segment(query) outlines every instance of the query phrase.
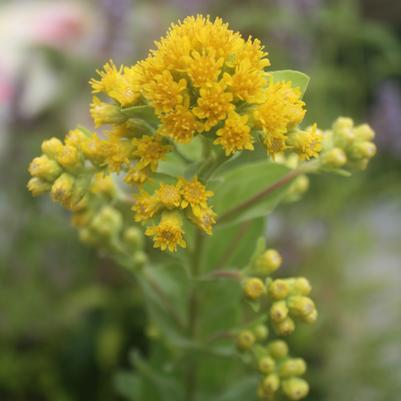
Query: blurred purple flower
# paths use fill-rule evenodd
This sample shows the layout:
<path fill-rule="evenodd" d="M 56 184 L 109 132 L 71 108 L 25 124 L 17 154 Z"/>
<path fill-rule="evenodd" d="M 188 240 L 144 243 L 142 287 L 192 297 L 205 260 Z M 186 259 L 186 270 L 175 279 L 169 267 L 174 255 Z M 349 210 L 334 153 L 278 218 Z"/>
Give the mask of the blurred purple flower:
<path fill-rule="evenodd" d="M 383 82 L 377 87 L 371 113 L 371 118 L 370 123 L 377 133 L 377 137 L 376 141 L 378 145 L 384 149 L 393 153 L 396 157 L 401 158 L 401 88 L 396 82 L 388 80 Z"/>

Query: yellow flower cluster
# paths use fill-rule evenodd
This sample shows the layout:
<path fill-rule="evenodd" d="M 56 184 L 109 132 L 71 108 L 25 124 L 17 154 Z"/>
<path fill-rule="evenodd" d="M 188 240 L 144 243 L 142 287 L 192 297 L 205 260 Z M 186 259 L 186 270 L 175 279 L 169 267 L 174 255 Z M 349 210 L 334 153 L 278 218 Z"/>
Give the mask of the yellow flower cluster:
<path fill-rule="evenodd" d="M 156 49 L 151 51 L 148 57 L 131 67 L 117 67 L 110 61 L 98 72 L 99 78 L 90 81 L 94 93 L 103 93 L 112 99 L 113 103 L 105 103 L 94 97 L 91 112 L 96 125 L 107 124 L 116 125 L 130 123 L 138 129 L 138 121 L 130 117 L 130 112 L 135 112 L 135 107 L 150 107 L 156 118 L 155 129 L 159 134 L 179 143 L 189 143 L 195 135 L 204 133 L 218 145 L 222 146 L 227 157 L 241 150 L 253 150 L 256 136 L 261 135 L 267 151 L 272 156 L 290 146 L 287 133 L 302 121 L 305 113 L 300 90 L 291 86 L 291 82 L 273 82 L 271 75 L 264 70 L 271 64 L 259 40 L 250 38 L 246 40 L 238 33 L 232 31 L 219 17 L 214 20 L 199 15 L 195 17 L 188 17 L 182 22 L 172 25 L 166 36 L 156 43 Z"/>
<path fill-rule="evenodd" d="M 186 243 L 183 237 L 184 233 L 183 226 L 183 217 L 185 217 L 207 234 L 212 234 L 212 227 L 215 222 L 215 214 L 208 204 L 208 198 L 212 196 L 212 192 L 207 190 L 201 182 L 196 178 L 189 181 L 183 178 L 179 178 L 175 185 L 169 184 L 161 183 L 159 187 L 152 195 L 143 190 L 135 197 L 135 203 L 133 207 L 135 214 L 134 218 L 138 222 L 146 222 L 160 216 L 159 223 L 156 225 L 150 226 L 146 229 L 145 234 L 153 237 L 155 247 L 173 252 L 177 250 L 177 245 L 186 248 Z"/>

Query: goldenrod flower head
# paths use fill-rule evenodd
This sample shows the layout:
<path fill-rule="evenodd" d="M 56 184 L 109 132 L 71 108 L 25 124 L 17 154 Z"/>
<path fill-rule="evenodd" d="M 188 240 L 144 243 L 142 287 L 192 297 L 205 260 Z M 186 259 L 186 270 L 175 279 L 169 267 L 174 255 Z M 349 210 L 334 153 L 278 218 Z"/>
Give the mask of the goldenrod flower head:
<path fill-rule="evenodd" d="M 181 203 L 181 197 L 180 190 L 174 185 L 166 184 L 162 183 L 159 188 L 155 193 L 157 200 L 161 203 L 163 207 L 170 209 L 175 208 L 179 208 Z"/>
<path fill-rule="evenodd" d="M 185 208 L 190 204 L 192 211 L 195 216 L 200 216 L 202 209 L 207 209 L 208 207 L 207 203 L 209 197 L 213 196 L 213 192 L 206 189 L 204 185 L 195 177 L 190 181 L 180 178 L 177 185 L 180 190 L 183 199 L 181 203 L 181 207 Z"/>
<path fill-rule="evenodd" d="M 213 142 L 216 144 L 220 144 L 224 149 L 227 156 L 238 151 L 246 149 L 249 150 L 253 150 L 253 138 L 250 133 L 250 128 L 247 124 L 248 116 L 246 115 L 241 116 L 235 112 L 231 112 L 228 117 L 225 121 L 224 127 L 217 130 L 216 135 L 219 137 Z"/>
<path fill-rule="evenodd" d="M 295 328 L 295 324 L 294 320 L 290 317 L 289 316 L 284 319 L 285 320 L 277 321 L 273 321 L 273 326 L 276 333 L 280 336 L 287 336 L 294 332 Z"/>
<path fill-rule="evenodd" d="M 278 251 L 274 249 L 268 249 L 261 255 L 260 255 L 256 261 L 255 266 L 256 272 L 263 275 L 267 275 L 272 273 L 280 267 L 282 263 L 282 258 Z"/>
<path fill-rule="evenodd" d="M 125 122 L 128 118 L 121 111 L 119 106 L 113 104 L 102 102 L 98 97 L 94 96 L 92 102 L 90 106 L 90 113 L 94 122 L 96 127 L 98 127 L 104 124 L 119 124 Z"/>
<path fill-rule="evenodd" d="M 226 87 L 225 82 L 220 82 L 218 83 L 212 83 L 200 89 L 200 96 L 197 101 L 197 105 L 193 110 L 194 115 L 204 121 L 204 127 L 207 132 L 221 120 L 225 119 L 229 112 L 233 110 L 234 106 L 231 102 L 234 96 L 230 93 L 225 91 Z"/>
<path fill-rule="evenodd" d="M 139 159 L 137 168 L 142 169 L 149 166 L 152 171 L 156 171 L 159 161 L 164 157 L 166 153 L 173 148 L 169 145 L 164 145 L 161 136 L 151 136 L 145 135 L 140 138 L 134 138 L 132 141 L 132 145 L 134 146 L 134 150 L 133 150 L 131 155 Z"/>
<path fill-rule="evenodd" d="M 134 217 L 135 221 L 140 222 L 147 220 L 153 217 L 158 210 L 158 201 L 156 197 L 149 194 L 143 190 L 133 198 L 135 202 L 132 209 L 135 213 Z"/>
<path fill-rule="evenodd" d="M 277 301 L 273 303 L 270 309 L 270 315 L 273 322 L 277 323 L 282 321 L 287 318 L 289 311 L 287 305 L 285 301 L 281 300 L 282 301 Z"/>
<path fill-rule="evenodd" d="M 34 177 L 36 177 L 46 181 L 52 182 L 61 174 L 62 170 L 58 163 L 47 156 L 43 155 L 33 159 L 29 166 L 29 173 Z"/>
<path fill-rule="evenodd" d="M 187 143 L 191 141 L 194 135 L 202 130 L 202 125 L 196 118 L 192 112 L 187 106 L 179 105 L 171 112 L 165 115 L 161 116 L 162 125 L 160 129 L 160 134 L 169 137 L 173 139 L 179 143 Z"/>
<path fill-rule="evenodd" d="M 308 128 L 304 131 L 299 130 L 293 134 L 289 138 L 289 145 L 293 147 L 295 151 L 299 156 L 300 160 L 307 160 L 313 157 L 317 157 L 322 147 L 322 132 L 317 129 L 317 125 L 313 124 L 312 126 Z"/>
<path fill-rule="evenodd" d="M 145 232 L 145 235 L 153 237 L 154 245 L 155 248 L 159 248 L 164 251 L 164 250 L 168 250 L 171 252 L 175 252 L 177 250 L 177 246 L 184 248 L 186 248 L 186 243 L 183 237 L 184 232 L 182 226 L 182 220 L 180 216 L 177 212 L 163 212 L 162 215 L 161 220 L 159 224 L 155 226 L 148 227 Z"/>
<path fill-rule="evenodd" d="M 89 140 L 91 136 L 86 134 L 80 129 L 73 129 L 75 130 L 70 130 L 67 134 L 64 141 L 66 145 L 73 146 L 82 151 L 82 148 L 84 144 L 85 143 Z"/>
<path fill-rule="evenodd" d="M 289 350 L 288 346 L 286 342 L 282 340 L 276 340 L 271 342 L 270 342 L 268 346 L 268 350 L 271 355 L 274 359 L 280 359 L 285 358 L 288 354 Z"/>
<path fill-rule="evenodd" d="M 266 376 L 262 382 L 261 387 L 261 394 L 265 397 L 272 397 L 278 390 L 280 386 L 280 380 L 277 374 L 273 373 L 272 373 L 267 376 Z"/>

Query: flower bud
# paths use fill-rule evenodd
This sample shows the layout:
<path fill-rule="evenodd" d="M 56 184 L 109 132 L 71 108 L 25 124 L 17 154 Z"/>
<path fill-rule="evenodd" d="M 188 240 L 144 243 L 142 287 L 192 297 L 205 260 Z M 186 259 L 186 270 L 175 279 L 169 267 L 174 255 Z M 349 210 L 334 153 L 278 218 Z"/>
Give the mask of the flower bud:
<path fill-rule="evenodd" d="M 268 351 L 270 354 L 274 359 L 280 359 L 284 358 L 288 355 L 289 349 L 288 351 L 288 346 L 285 341 L 281 340 L 277 340 L 270 342 L 268 346 Z"/>
<path fill-rule="evenodd" d="M 98 98 L 94 97 L 92 103 L 90 107 L 90 113 L 94 122 L 97 127 L 104 124 L 119 124 L 124 122 L 127 120 L 127 116 L 122 113 L 119 106 L 113 104 L 102 102 Z"/>
<path fill-rule="evenodd" d="M 141 251 L 137 251 L 134 255 L 133 259 L 133 263 L 135 267 L 140 269 L 141 268 L 148 262 L 148 258 L 146 254 L 145 253 Z"/>
<path fill-rule="evenodd" d="M 61 165 L 66 169 L 70 170 L 74 170 L 82 166 L 82 161 L 80 153 L 75 147 L 69 145 L 65 145 L 62 149 L 61 153 L 56 157 L 56 159 L 59 163 Z"/>
<path fill-rule="evenodd" d="M 31 192 L 33 196 L 38 196 L 50 191 L 51 188 L 51 184 L 36 177 L 32 177 L 28 182 L 27 187 L 30 192 Z"/>
<path fill-rule="evenodd" d="M 246 351 L 252 348 L 256 340 L 254 334 L 249 330 L 245 330 L 241 332 L 240 332 L 237 338 L 236 344 L 239 351 Z"/>
<path fill-rule="evenodd" d="M 279 375 L 272 373 L 274 374 L 270 374 L 263 379 L 262 386 L 263 392 L 265 396 L 274 394 L 279 389 L 280 385 L 280 380 L 278 376 Z"/>
<path fill-rule="evenodd" d="M 307 296 L 311 293 L 312 288 L 310 283 L 306 278 L 302 277 L 294 279 L 293 288 L 293 292 L 298 295 Z"/>
<path fill-rule="evenodd" d="M 282 301 L 277 301 L 273 303 L 270 309 L 270 314 L 272 321 L 277 323 L 282 321 L 287 318 L 288 314 L 289 311 L 285 301 L 281 300 Z"/>
<path fill-rule="evenodd" d="M 367 141 L 371 141 L 375 138 L 375 133 L 372 129 L 368 124 L 362 124 L 354 128 L 354 133 L 357 140 Z"/>
<path fill-rule="evenodd" d="M 34 158 L 30 164 L 29 169 L 29 173 L 33 176 L 47 181 L 52 182 L 61 174 L 62 170 L 58 163 L 45 155 Z"/>
<path fill-rule="evenodd" d="M 63 149 L 63 145 L 61 141 L 57 138 L 53 137 L 48 140 L 43 141 L 41 148 L 42 152 L 51 159 L 56 159 L 59 154 L 61 153 Z"/>
<path fill-rule="evenodd" d="M 141 248 L 144 240 L 142 232 L 138 227 L 132 226 L 130 227 L 129 227 L 125 230 L 123 235 L 124 241 L 134 248 Z"/>
<path fill-rule="evenodd" d="M 97 242 L 97 238 L 96 237 L 90 229 L 86 228 L 83 228 L 79 230 L 79 238 L 82 242 L 87 244 L 89 245 L 93 245 Z"/>
<path fill-rule="evenodd" d="M 373 157 L 376 153 L 376 147 L 374 143 L 366 141 L 361 141 L 355 143 L 350 150 L 350 152 L 351 156 L 355 159 L 369 159 Z"/>
<path fill-rule="evenodd" d="M 318 313 L 316 309 L 314 309 L 311 313 L 307 315 L 302 317 L 302 320 L 306 323 L 311 324 L 316 322 L 318 315 Z"/>
<path fill-rule="evenodd" d="M 123 223 L 121 213 L 117 210 L 110 206 L 104 206 L 97 215 L 96 215 L 91 224 L 91 228 L 100 235 L 105 236 L 111 236 L 120 229 Z"/>
<path fill-rule="evenodd" d="M 51 189 L 51 195 L 53 200 L 61 204 L 67 208 L 71 208 L 72 204 L 71 200 L 73 195 L 75 181 L 74 177 L 67 173 L 63 173 L 54 183 Z"/>
<path fill-rule="evenodd" d="M 348 117 L 338 117 L 334 122 L 332 126 L 333 131 L 349 130 L 352 129 L 354 124 L 352 119 Z"/>
<path fill-rule="evenodd" d="M 264 356 L 266 357 L 263 357 L 259 360 L 258 365 L 259 371 L 263 374 L 270 374 L 274 372 L 275 370 L 276 364 L 274 359 L 273 358 L 269 356 Z"/>
<path fill-rule="evenodd" d="M 256 300 L 260 298 L 265 292 L 266 294 L 266 288 L 263 282 L 263 281 L 258 278 L 247 278 L 244 282 L 243 286 L 243 290 L 246 297 L 250 300 Z"/>
<path fill-rule="evenodd" d="M 324 166 L 334 168 L 338 168 L 344 166 L 347 162 L 347 158 L 345 153 L 342 149 L 338 147 L 335 147 L 321 154 L 321 161 Z"/>
<path fill-rule="evenodd" d="M 290 358 L 285 361 L 282 364 L 279 369 L 279 373 L 280 377 L 285 378 L 287 378 L 295 376 L 299 376 L 303 375 L 306 371 L 306 365 L 305 361 L 301 358 Z"/>
<path fill-rule="evenodd" d="M 279 322 L 274 322 L 274 328 L 277 334 L 283 336 L 287 336 L 291 334 L 295 329 L 295 324 L 293 320 L 289 317 L 287 317 L 287 318 Z"/>
<path fill-rule="evenodd" d="M 261 274 L 266 275 L 270 274 L 277 270 L 281 266 L 282 260 L 281 255 L 277 251 L 273 249 L 268 249 L 258 258 L 256 262 L 256 266 L 257 272 Z"/>
<path fill-rule="evenodd" d="M 355 138 L 355 135 L 353 129 L 353 120 L 349 118 L 345 117 L 339 117 L 333 124 L 332 128 L 333 132 L 333 136 L 335 144 L 342 148 L 345 148 L 353 142 Z"/>
<path fill-rule="evenodd" d="M 260 324 L 262 325 L 259 325 L 254 328 L 254 332 L 255 336 L 258 341 L 262 341 L 267 339 L 269 335 L 269 330 L 267 326 Z"/>
<path fill-rule="evenodd" d="M 291 400 L 299 400 L 303 398 L 307 395 L 309 391 L 309 386 L 308 384 L 304 379 L 294 377 L 287 380 L 284 380 L 282 384 L 282 389 L 285 395 Z"/>
<path fill-rule="evenodd" d="M 291 296 L 288 300 L 288 306 L 292 315 L 302 318 L 304 318 L 312 313 L 316 308 L 314 303 L 309 297 L 303 296 Z"/>
<path fill-rule="evenodd" d="M 271 282 L 268 289 L 268 294 L 275 300 L 280 300 L 285 299 L 288 295 L 290 291 L 290 287 L 287 280 L 281 279 L 276 279 Z"/>

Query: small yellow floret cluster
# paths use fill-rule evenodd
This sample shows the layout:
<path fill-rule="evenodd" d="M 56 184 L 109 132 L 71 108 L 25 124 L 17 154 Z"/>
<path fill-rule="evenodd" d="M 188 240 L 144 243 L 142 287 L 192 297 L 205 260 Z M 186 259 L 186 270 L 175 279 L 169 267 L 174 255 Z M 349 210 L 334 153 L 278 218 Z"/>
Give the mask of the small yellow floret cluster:
<path fill-rule="evenodd" d="M 189 181 L 180 177 L 174 185 L 170 184 L 161 183 L 158 189 L 151 195 L 143 189 L 135 198 L 135 203 L 133 207 L 135 221 L 145 223 L 151 220 L 158 221 L 157 225 L 148 226 L 145 232 L 146 235 L 153 237 L 155 247 L 173 252 L 177 250 L 177 245 L 186 248 L 186 243 L 184 239 L 183 218 L 186 218 L 207 234 L 211 234 L 216 215 L 208 204 L 208 199 L 214 194 L 210 191 L 206 190 L 205 186 L 196 178 Z"/>

